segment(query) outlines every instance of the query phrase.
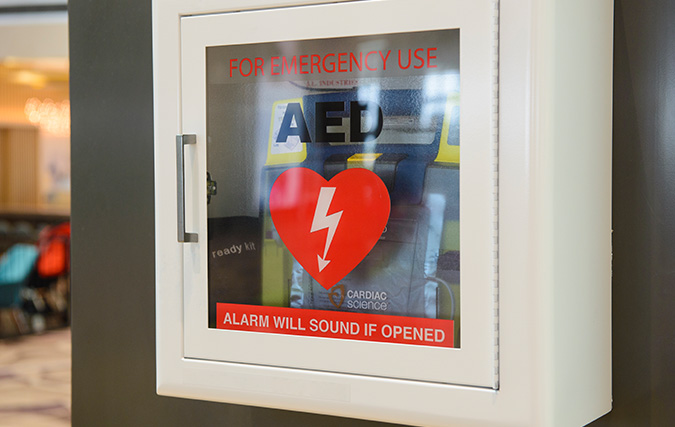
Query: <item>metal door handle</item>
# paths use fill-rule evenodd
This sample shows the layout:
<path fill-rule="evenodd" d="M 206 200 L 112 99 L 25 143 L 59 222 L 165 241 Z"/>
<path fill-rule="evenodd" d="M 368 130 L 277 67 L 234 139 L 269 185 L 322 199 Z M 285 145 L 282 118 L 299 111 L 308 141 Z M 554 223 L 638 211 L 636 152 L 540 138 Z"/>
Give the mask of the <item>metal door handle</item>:
<path fill-rule="evenodd" d="M 185 230 L 185 193 L 184 162 L 184 146 L 187 145 L 196 144 L 196 135 L 192 134 L 176 135 L 177 179 L 177 186 L 178 202 L 177 206 L 178 242 L 198 242 L 198 235 L 195 233 L 187 233 Z"/>

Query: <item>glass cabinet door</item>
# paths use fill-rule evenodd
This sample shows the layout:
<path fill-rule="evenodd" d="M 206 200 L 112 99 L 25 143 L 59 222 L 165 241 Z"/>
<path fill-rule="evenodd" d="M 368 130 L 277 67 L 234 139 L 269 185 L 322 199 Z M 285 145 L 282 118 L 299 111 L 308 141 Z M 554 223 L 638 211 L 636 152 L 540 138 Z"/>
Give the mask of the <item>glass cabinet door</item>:
<path fill-rule="evenodd" d="M 182 18 L 182 116 L 184 133 L 195 134 L 195 144 L 184 145 L 186 227 L 197 232 L 199 241 L 185 244 L 185 347 L 186 357 L 328 371 L 494 387 L 495 382 L 494 241 L 495 162 L 491 109 L 494 101 L 490 66 L 490 43 L 477 42 L 475 30 L 465 32 L 461 25 L 425 26 L 403 31 L 394 26 L 379 32 L 355 22 L 337 32 L 337 24 L 326 23 L 326 30 L 302 36 L 302 26 L 261 30 L 261 22 L 283 19 L 287 23 L 307 22 L 333 10 L 346 11 L 345 5 Z M 218 31 L 235 26 L 242 32 Z"/>
<path fill-rule="evenodd" d="M 206 48 L 207 76 L 207 168 L 213 191 L 208 203 L 208 249 L 209 327 L 253 331 L 312 335 L 348 339 L 379 340 L 421 345 L 460 347 L 459 158 L 459 29 L 438 31 Z M 307 319 L 303 313 L 286 310 L 253 312 L 248 305 L 331 311 L 331 322 L 324 321 L 325 313 Z M 273 311 L 294 321 L 275 326 Z M 376 315 L 406 317 L 383 322 Z M 365 324 L 379 325 L 366 337 Z"/>

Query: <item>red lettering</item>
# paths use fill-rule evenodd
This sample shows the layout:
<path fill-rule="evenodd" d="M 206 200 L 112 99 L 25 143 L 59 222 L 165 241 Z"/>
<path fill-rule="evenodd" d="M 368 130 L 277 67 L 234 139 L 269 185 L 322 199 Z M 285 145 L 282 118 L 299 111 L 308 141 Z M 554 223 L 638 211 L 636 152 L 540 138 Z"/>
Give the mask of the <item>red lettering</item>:
<path fill-rule="evenodd" d="M 316 65 L 317 73 L 321 73 L 321 69 L 320 65 L 321 59 L 320 55 L 316 55 L 314 54 L 312 55 L 311 56 L 311 60 L 310 73 L 314 73 L 314 68 Z"/>
<path fill-rule="evenodd" d="M 432 59 L 437 59 L 437 56 L 432 56 L 431 53 L 433 50 L 434 52 L 438 49 L 436 48 L 429 48 L 427 52 L 427 67 L 430 68 L 437 68 L 437 65 L 431 63 Z"/>
<path fill-rule="evenodd" d="M 418 55 L 419 51 L 425 50 L 421 48 L 419 48 L 414 51 L 414 55 L 415 59 L 419 60 L 420 62 L 419 66 L 414 66 L 415 69 L 423 68 L 425 63 L 423 58 Z"/>
<path fill-rule="evenodd" d="M 232 77 L 232 70 L 239 68 L 235 65 L 233 65 L 233 61 L 234 62 L 238 60 L 235 58 L 234 58 L 230 60 L 230 65 L 229 76 Z"/>
<path fill-rule="evenodd" d="M 326 66 L 326 59 L 330 58 L 328 57 L 333 57 L 336 55 L 334 54 L 327 54 L 323 59 L 322 64 L 325 72 L 330 73 L 336 72 L 335 71 L 335 62 L 331 62 L 328 64 L 332 66 L 329 70 Z"/>
<path fill-rule="evenodd" d="M 370 55 L 373 54 L 378 53 L 375 51 L 371 51 L 366 54 L 365 61 L 365 65 L 368 70 L 373 71 L 377 70 L 377 68 L 370 68 L 368 60 Z"/>
<path fill-rule="evenodd" d="M 338 71 L 341 72 L 346 72 L 349 70 L 346 68 L 342 68 L 343 63 L 344 64 L 347 64 L 347 59 L 344 59 L 343 61 L 342 57 L 347 55 L 346 51 L 345 53 L 339 53 L 338 56 Z"/>
<path fill-rule="evenodd" d="M 250 76 L 253 71 L 253 65 L 252 61 L 248 58 L 243 58 L 240 62 L 240 72 L 242 76 L 246 77 Z M 245 73 L 242 64 L 244 64 L 244 62 L 248 62 L 248 73 Z"/>
<path fill-rule="evenodd" d="M 255 59 L 255 73 L 256 77 L 258 75 L 258 71 L 260 71 L 262 75 L 264 75 L 264 71 L 263 68 L 264 62 L 263 58 L 257 57 Z"/>
<path fill-rule="evenodd" d="M 307 55 L 301 55 L 299 58 L 299 70 L 300 74 L 307 74 L 310 72 L 304 70 L 305 66 L 309 65 L 309 63 L 305 61 L 310 57 Z"/>
<path fill-rule="evenodd" d="M 349 67 L 350 73 L 353 69 L 351 64 L 355 64 L 359 71 L 362 71 L 362 67 L 361 62 L 363 58 L 362 57 L 362 52 L 359 52 L 359 56 L 358 61 L 354 53 L 350 53 L 350 63 Z"/>
<path fill-rule="evenodd" d="M 284 73 L 284 69 L 285 69 L 287 74 L 291 74 L 291 65 L 293 70 L 293 74 L 297 74 L 296 57 L 297 56 L 293 56 L 290 64 L 289 65 L 285 56 L 283 57 L 282 58 L 282 74 Z"/>
<path fill-rule="evenodd" d="M 398 55 L 398 63 L 400 68 L 403 69 L 407 69 L 410 67 L 411 63 L 411 51 L 412 50 L 408 49 L 408 62 L 406 66 L 403 66 L 401 60 L 401 51 L 399 48 Z"/>
<path fill-rule="evenodd" d="M 279 64 L 276 64 L 275 61 L 280 59 L 279 57 L 275 56 L 276 57 L 271 57 L 271 74 L 274 75 L 280 75 L 281 73 L 275 69 L 275 67 L 279 67 Z"/>
<path fill-rule="evenodd" d="M 388 57 L 391 51 L 389 50 L 388 50 L 386 55 L 384 56 L 383 56 L 381 51 L 379 52 L 383 62 L 383 70 L 386 71 L 387 67 L 387 63 Z"/>

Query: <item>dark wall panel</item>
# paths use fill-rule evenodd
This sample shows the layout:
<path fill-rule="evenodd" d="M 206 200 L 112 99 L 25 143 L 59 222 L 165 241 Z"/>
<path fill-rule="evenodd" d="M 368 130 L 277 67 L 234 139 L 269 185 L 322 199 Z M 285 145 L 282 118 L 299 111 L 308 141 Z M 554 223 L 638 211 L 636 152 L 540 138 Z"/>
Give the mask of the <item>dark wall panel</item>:
<path fill-rule="evenodd" d="M 675 2 L 668 0 L 654 0 L 647 2 L 617 0 L 615 4 L 615 35 L 613 161 L 613 384 L 614 410 L 598 422 L 597 426 L 675 426 L 675 295 L 675 24 Z"/>

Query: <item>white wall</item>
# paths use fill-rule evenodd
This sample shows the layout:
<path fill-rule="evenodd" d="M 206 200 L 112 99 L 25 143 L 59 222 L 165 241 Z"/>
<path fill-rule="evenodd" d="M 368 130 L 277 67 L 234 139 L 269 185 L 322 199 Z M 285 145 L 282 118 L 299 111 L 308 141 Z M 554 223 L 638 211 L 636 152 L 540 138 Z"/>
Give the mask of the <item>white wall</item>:
<path fill-rule="evenodd" d="M 0 58 L 11 57 L 25 58 L 30 57 L 68 57 L 68 23 L 66 10 L 56 12 L 22 13 L 14 13 L 0 14 Z"/>

